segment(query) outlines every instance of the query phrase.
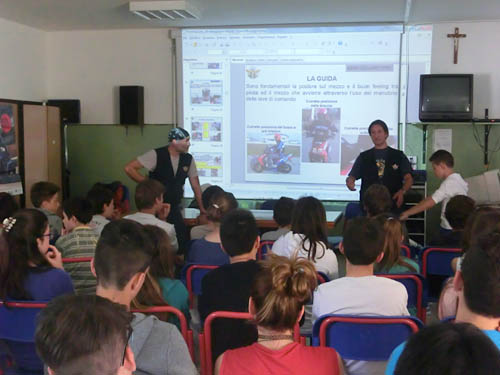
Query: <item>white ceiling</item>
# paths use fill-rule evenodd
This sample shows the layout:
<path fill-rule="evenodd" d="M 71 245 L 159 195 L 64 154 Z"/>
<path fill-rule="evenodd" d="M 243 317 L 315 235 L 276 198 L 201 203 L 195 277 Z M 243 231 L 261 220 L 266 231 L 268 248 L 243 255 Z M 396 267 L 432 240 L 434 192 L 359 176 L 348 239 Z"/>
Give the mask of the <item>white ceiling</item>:
<path fill-rule="evenodd" d="M 141 28 L 196 26 L 296 24 L 319 23 L 401 22 L 405 20 L 406 3 L 411 4 L 408 23 L 432 23 L 450 21 L 463 21 L 496 20 L 500 19 L 500 0 L 308 0 L 194 0 L 203 14 L 201 19 L 192 21 L 146 21 L 128 11 L 128 0 L 0 0 L 0 17 L 37 28 L 50 31 L 61 30 L 96 29 Z"/>

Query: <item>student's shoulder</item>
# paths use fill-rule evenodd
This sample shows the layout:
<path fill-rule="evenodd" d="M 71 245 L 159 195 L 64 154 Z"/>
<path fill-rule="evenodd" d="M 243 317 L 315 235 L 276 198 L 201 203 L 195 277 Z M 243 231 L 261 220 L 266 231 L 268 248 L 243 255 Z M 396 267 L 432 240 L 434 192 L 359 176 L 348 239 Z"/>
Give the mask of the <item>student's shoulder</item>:
<path fill-rule="evenodd" d="M 373 287 L 377 287 L 380 289 L 386 290 L 390 290 L 391 291 L 386 294 L 393 296 L 407 297 L 407 291 L 404 285 L 401 283 L 395 280 L 389 278 L 383 277 L 376 277 L 377 282 L 373 284 Z"/>
<path fill-rule="evenodd" d="M 331 291 L 341 289 L 347 284 L 349 284 L 349 280 L 347 278 L 343 277 L 341 278 L 335 279 L 322 284 L 318 286 L 315 293 L 320 294 L 333 292 Z"/>
<path fill-rule="evenodd" d="M 173 336 L 174 340 L 180 334 L 176 326 L 170 323 L 165 322 L 160 320 L 155 316 L 151 315 L 146 315 L 142 313 L 135 312 L 132 324 L 133 329 L 138 335 L 147 337 L 153 341 L 154 337 L 161 338 L 161 342 L 169 342 Z"/>
<path fill-rule="evenodd" d="M 70 246 L 71 243 L 74 242 L 77 236 L 73 231 L 71 232 L 61 236 L 56 240 L 55 245 L 58 248 L 64 248 L 68 246 Z"/>

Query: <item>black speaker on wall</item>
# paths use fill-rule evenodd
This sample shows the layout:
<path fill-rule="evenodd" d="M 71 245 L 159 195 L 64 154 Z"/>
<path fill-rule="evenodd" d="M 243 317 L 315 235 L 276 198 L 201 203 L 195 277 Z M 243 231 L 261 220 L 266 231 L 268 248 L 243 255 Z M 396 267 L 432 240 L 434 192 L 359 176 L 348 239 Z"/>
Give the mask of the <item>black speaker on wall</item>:
<path fill-rule="evenodd" d="M 52 99 L 47 101 L 47 105 L 59 107 L 60 109 L 61 120 L 62 124 L 75 123 L 81 123 L 80 112 L 80 100 L 76 99 Z"/>
<path fill-rule="evenodd" d="M 120 86 L 120 124 L 125 125 L 144 125 L 144 86 Z"/>

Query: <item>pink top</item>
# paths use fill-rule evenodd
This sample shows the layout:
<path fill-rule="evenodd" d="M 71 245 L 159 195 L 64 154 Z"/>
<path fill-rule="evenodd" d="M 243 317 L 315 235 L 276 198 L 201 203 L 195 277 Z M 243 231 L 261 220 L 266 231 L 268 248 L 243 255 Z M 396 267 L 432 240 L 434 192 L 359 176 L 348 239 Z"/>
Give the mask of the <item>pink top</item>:
<path fill-rule="evenodd" d="M 294 374 L 301 375 L 305 374 L 326 375 L 339 375 L 339 368 L 337 354 L 334 349 L 325 347 L 309 347 L 296 343 L 292 343 L 278 350 L 273 350 L 263 346 L 256 342 L 250 346 L 225 351 L 220 368 L 220 375 L 259 374 L 259 375 L 276 374 Z"/>

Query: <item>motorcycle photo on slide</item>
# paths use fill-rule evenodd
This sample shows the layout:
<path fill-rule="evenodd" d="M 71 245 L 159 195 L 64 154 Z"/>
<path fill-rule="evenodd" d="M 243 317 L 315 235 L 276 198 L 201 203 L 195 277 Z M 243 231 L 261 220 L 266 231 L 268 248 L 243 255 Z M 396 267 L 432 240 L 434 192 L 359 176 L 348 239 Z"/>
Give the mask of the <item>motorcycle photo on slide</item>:
<path fill-rule="evenodd" d="M 281 173 L 290 173 L 292 167 L 290 163 L 292 157 L 292 153 L 285 155 L 284 153 L 280 153 L 278 157 L 275 157 L 274 153 L 270 150 L 272 146 L 268 146 L 263 154 L 253 158 L 251 165 L 252 168 L 255 172 L 260 173 L 266 170 L 271 170 L 275 169 Z"/>
<path fill-rule="evenodd" d="M 314 162 L 327 163 L 329 160 L 329 155 L 331 152 L 331 145 L 329 139 L 331 136 L 331 131 L 329 127 L 324 125 L 315 125 L 312 131 L 312 144 L 311 149 L 309 153 L 309 161 Z"/>
<path fill-rule="evenodd" d="M 279 132 L 274 135 L 275 144 L 266 146 L 264 153 L 254 158 L 251 163 L 251 167 L 255 172 L 260 173 L 266 170 L 272 170 L 276 169 L 279 173 L 290 173 L 292 169 L 292 165 L 290 163 L 293 155 L 292 153 L 285 155 L 284 151 L 285 145 L 282 139 L 282 136 Z"/>

